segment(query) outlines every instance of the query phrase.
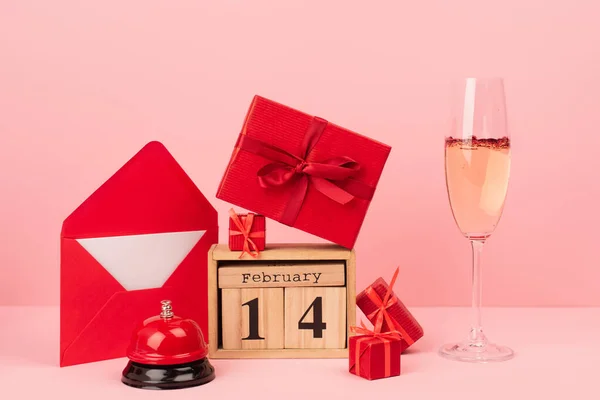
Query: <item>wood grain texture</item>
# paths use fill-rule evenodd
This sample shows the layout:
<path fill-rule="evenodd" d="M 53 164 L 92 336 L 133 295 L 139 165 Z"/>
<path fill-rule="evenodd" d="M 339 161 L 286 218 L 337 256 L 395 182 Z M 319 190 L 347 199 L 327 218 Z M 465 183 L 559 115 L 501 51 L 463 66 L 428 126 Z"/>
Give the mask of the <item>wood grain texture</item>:
<path fill-rule="evenodd" d="M 346 307 L 347 323 L 346 329 L 347 333 L 346 342 L 346 347 L 348 347 L 349 342 L 348 338 L 354 334 L 350 330 L 350 326 L 356 326 L 356 255 L 354 250 L 352 250 L 346 262 L 346 299 L 347 303 Z"/>
<path fill-rule="evenodd" d="M 231 266 L 225 263 L 218 270 L 218 280 L 220 288 L 278 287 L 327 286 L 343 286 L 345 282 L 345 263 L 341 261 L 326 261 L 305 263 L 297 262 L 257 262 L 240 265 Z"/>
<path fill-rule="evenodd" d="M 347 304 L 346 297 L 346 287 L 305 287 L 301 288 L 285 288 L 285 349 L 308 348 L 312 349 L 339 348 L 345 348 L 347 334 L 346 330 L 347 324 L 346 308 Z M 300 329 L 299 322 L 312 323 L 319 327 L 319 322 L 323 323 L 322 330 Z M 320 307 L 321 321 L 317 321 L 315 317 Z"/>
<path fill-rule="evenodd" d="M 230 252 L 227 245 L 213 245 L 208 254 L 209 261 L 208 268 L 209 329 L 208 334 L 209 356 L 216 359 L 289 358 L 293 359 L 314 358 L 348 358 L 347 339 L 351 334 L 348 327 L 355 325 L 356 319 L 356 266 L 355 251 L 346 249 L 336 245 L 324 244 L 280 244 L 263 251 L 259 260 L 276 261 L 281 260 L 285 261 L 294 260 L 302 261 L 333 260 L 340 260 L 346 263 L 346 322 L 346 337 L 344 348 L 336 349 L 271 349 L 249 350 L 242 349 L 232 350 L 224 350 L 220 344 L 220 314 L 218 279 L 218 269 L 222 265 L 233 262 L 241 266 L 248 265 L 257 261 L 250 257 L 239 260 L 239 252 Z"/>
<path fill-rule="evenodd" d="M 211 358 L 216 359 L 333 359 L 331 358 L 339 359 L 348 358 L 348 349 L 284 349 L 280 350 L 266 349 L 258 351 L 256 350 L 232 350 L 218 349 L 212 354 Z"/>
<path fill-rule="evenodd" d="M 252 288 L 248 289 L 222 289 L 221 299 L 222 303 L 222 337 L 223 349 L 231 350 L 238 349 L 248 350 L 267 349 L 282 349 L 284 342 L 284 295 L 283 288 Z M 252 324 L 258 322 L 257 337 L 251 337 L 250 317 L 256 311 L 255 320 Z M 254 301 L 255 310 L 251 311 L 250 301 Z"/>
<path fill-rule="evenodd" d="M 210 248 L 208 255 L 208 324 L 209 322 L 208 331 L 208 341 L 209 355 L 213 355 L 217 352 L 219 345 L 219 339 L 218 335 L 219 331 L 219 311 L 218 298 L 217 275 L 218 262 L 213 258 L 213 252 L 218 245 L 217 243 Z"/>

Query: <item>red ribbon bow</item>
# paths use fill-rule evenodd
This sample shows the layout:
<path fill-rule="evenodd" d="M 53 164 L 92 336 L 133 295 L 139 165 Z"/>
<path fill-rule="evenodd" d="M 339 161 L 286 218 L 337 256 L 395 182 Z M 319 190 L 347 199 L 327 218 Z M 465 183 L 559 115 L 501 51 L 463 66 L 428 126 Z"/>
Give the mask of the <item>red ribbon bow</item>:
<path fill-rule="evenodd" d="M 261 238 L 265 236 L 265 231 L 257 232 L 251 232 L 254 217 L 254 213 L 249 213 L 245 219 L 244 224 L 240 219 L 233 209 L 229 209 L 229 214 L 234 223 L 238 229 L 238 231 L 234 230 L 230 230 L 230 235 L 243 235 L 244 239 L 243 250 L 239 257 L 242 258 L 245 253 L 247 253 L 255 258 L 259 256 L 259 251 L 257 246 L 251 238 Z M 254 249 L 253 251 L 251 247 Z"/>
<path fill-rule="evenodd" d="M 401 340 L 402 336 L 400 332 L 397 331 L 381 332 L 376 329 L 372 331 L 367 329 L 362 320 L 360 327 L 352 326 L 350 328 L 351 332 L 362 335 L 364 335 L 356 340 L 354 374 L 360 376 L 360 359 L 369 346 L 366 346 L 364 350 L 360 351 L 360 344 L 365 341 L 377 339 L 384 343 L 384 376 L 388 378 L 391 374 L 391 342 L 394 340 Z"/>
<path fill-rule="evenodd" d="M 388 286 L 388 290 L 382 300 L 372 286 L 369 286 L 366 290 L 366 294 L 369 298 L 378 308 L 366 317 L 372 322 L 375 317 L 374 328 L 375 332 L 381 332 L 382 327 L 384 319 L 390 329 L 394 328 L 401 333 L 402 337 L 410 347 L 415 341 L 408 334 L 401 325 L 401 324 L 389 315 L 388 308 L 397 303 L 397 297 L 392 296 L 393 288 L 399 272 L 399 266 L 395 272 Z"/>
<path fill-rule="evenodd" d="M 294 155 L 282 149 L 241 133 L 238 144 L 239 148 L 266 158 L 272 162 L 262 167 L 257 173 L 259 184 L 264 188 L 274 188 L 290 184 L 292 188 L 290 200 L 288 201 L 280 222 L 287 225 L 293 225 L 297 218 L 307 193 L 309 183 L 319 192 L 340 204 L 345 204 L 356 197 L 371 200 L 374 192 L 374 188 L 360 181 L 351 179 L 360 168 L 359 163 L 346 156 L 337 157 L 322 161 L 315 161 L 311 155 L 312 150 L 320 138 L 328 123 L 325 119 L 314 117 L 304 137 L 300 155 Z"/>

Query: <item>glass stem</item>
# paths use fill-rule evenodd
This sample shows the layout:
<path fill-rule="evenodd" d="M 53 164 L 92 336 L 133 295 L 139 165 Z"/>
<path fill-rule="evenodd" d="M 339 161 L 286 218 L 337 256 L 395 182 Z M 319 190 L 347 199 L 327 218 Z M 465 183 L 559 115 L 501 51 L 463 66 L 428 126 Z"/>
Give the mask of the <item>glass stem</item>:
<path fill-rule="evenodd" d="M 484 346 L 487 341 L 483 332 L 481 317 L 482 295 L 481 257 L 485 241 L 481 240 L 471 239 L 472 251 L 472 322 L 470 336 L 470 344 L 476 346 Z"/>

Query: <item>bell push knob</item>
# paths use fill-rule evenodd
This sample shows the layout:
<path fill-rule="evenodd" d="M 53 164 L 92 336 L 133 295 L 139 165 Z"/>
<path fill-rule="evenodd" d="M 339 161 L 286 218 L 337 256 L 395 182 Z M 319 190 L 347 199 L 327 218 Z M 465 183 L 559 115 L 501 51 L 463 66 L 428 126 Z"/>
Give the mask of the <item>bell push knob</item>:
<path fill-rule="evenodd" d="M 160 314 L 145 320 L 134 332 L 127 353 L 129 361 L 122 374 L 122 382 L 129 386 L 145 389 L 176 389 L 197 386 L 210 382 L 215 378 L 215 370 L 207 358 L 208 350 L 202 331 L 195 321 L 176 316 L 173 312 L 171 301 L 162 300 Z"/>

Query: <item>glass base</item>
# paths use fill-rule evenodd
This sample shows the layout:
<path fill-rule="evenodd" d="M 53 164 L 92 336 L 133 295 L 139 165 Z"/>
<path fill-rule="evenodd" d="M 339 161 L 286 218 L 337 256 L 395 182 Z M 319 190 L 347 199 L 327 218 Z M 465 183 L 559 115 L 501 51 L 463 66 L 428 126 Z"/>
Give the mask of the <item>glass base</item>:
<path fill-rule="evenodd" d="M 472 342 L 463 342 L 461 343 L 454 343 L 443 345 L 439 350 L 439 354 L 443 357 L 451 360 L 467 362 L 482 363 L 504 361 L 512 359 L 515 356 L 513 350 L 505 346 L 502 346 L 490 343 Z"/>

